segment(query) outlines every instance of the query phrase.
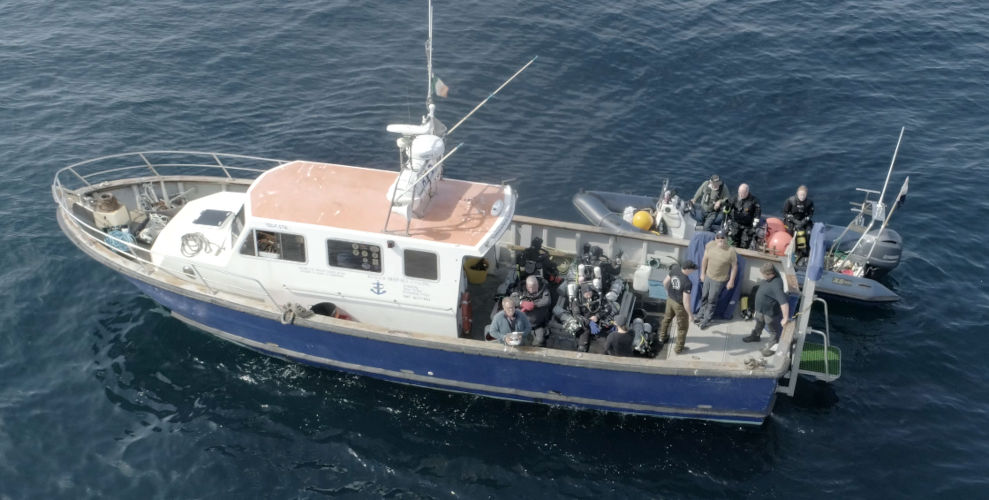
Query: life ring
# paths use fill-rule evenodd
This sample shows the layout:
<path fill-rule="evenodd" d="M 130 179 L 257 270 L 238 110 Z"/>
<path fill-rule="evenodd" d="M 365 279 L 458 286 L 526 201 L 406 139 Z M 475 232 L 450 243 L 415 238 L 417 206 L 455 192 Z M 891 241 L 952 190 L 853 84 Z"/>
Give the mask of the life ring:
<path fill-rule="evenodd" d="M 460 309 L 461 315 L 461 331 L 463 336 L 468 337 L 470 336 L 472 328 L 472 308 L 470 300 L 470 291 L 465 291 L 461 297 Z"/>

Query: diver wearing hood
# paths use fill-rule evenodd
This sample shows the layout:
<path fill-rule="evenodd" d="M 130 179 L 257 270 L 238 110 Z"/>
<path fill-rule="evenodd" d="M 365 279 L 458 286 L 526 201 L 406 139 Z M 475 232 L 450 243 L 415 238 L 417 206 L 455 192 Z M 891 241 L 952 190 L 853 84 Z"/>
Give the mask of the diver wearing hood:
<path fill-rule="evenodd" d="M 797 231 L 809 229 L 813 224 L 812 219 L 814 212 L 814 204 L 808 195 L 808 189 L 805 185 L 801 185 L 797 190 L 796 194 L 788 198 L 785 202 L 783 208 L 784 223 L 786 227 L 787 232 L 792 235 Z"/>
<path fill-rule="evenodd" d="M 535 275 L 553 284 L 558 285 L 562 280 L 555 265 L 550 258 L 548 251 L 542 248 L 543 240 L 539 237 L 534 237 L 529 247 L 525 249 L 518 255 L 517 260 L 519 279 L 524 280 L 531 275 Z"/>

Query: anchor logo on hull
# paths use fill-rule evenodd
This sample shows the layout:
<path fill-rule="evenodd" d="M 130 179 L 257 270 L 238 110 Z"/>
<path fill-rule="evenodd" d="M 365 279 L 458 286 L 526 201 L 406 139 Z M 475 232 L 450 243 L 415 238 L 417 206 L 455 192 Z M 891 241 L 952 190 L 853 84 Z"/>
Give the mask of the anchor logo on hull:
<path fill-rule="evenodd" d="M 380 281 L 376 281 L 372 287 L 370 289 L 371 292 L 377 295 L 381 295 L 386 293 L 384 286 Z"/>

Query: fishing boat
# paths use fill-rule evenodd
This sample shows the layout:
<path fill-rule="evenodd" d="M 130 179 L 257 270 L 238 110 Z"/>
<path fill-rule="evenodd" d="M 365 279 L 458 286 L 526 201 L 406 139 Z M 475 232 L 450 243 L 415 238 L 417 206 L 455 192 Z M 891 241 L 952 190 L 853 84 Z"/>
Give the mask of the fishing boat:
<path fill-rule="evenodd" d="M 898 265 L 902 254 L 902 239 L 898 232 L 888 226 L 891 216 L 905 201 L 910 177 L 906 178 L 890 208 L 884 200 L 904 131 L 902 128 L 882 191 L 855 188 L 865 196 L 862 202 L 851 202 L 853 217 L 846 226 L 827 225 L 819 237 L 827 248 L 822 278 L 816 287 L 817 293 L 829 299 L 862 304 L 883 304 L 897 301 L 901 298 L 880 281 Z M 654 197 L 624 193 L 601 191 L 579 191 L 573 197 L 573 204 L 581 215 L 593 225 L 621 234 L 657 233 L 688 241 L 696 237 L 708 242 L 712 236 L 710 232 L 703 234 L 688 201 L 680 198 L 666 181 L 660 191 L 662 195 Z M 795 246 L 798 241 L 785 231 L 783 221 L 777 217 L 769 217 L 762 221 L 751 246 L 759 251 L 785 256 L 794 262 L 798 278 L 802 283 L 806 272 L 805 261 L 798 259 Z"/>
<path fill-rule="evenodd" d="M 793 395 L 799 375 L 832 382 L 841 375 L 840 350 L 830 344 L 826 303 L 814 297 L 814 284 L 824 259 L 823 245 L 812 251 L 809 279 L 799 288 L 793 268 L 784 258 L 741 250 L 750 264 L 739 273 L 738 287 L 750 291 L 758 282 L 758 265 L 771 261 L 782 275 L 796 311 L 771 355 L 763 356 L 759 345 L 742 343 L 754 324 L 743 320 L 722 321 L 703 331 L 692 325 L 686 333 L 687 352 L 678 355 L 665 346 L 643 356 L 611 356 L 600 353 L 600 340 L 586 353 L 551 342 L 549 347 L 527 345 L 513 334 L 502 341 L 489 341 L 484 328 L 491 320 L 492 305 L 519 274 L 519 255 L 538 237 L 571 277 L 583 249 L 589 246 L 621 259 L 619 293 L 620 321 L 630 326 L 656 312 L 664 294 L 658 284 L 669 264 L 686 259 L 687 241 L 653 234 L 617 234 L 591 226 L 517 215 L 517 192 L 512 186 L 453 179 L 446 175 L 446 164 L 456 148 L 445 150 L 452 132 L 436 116 L 431 54 L 433 9 L 429 4 L 430 28 L 426 46 L 429 86 L 422 123 L 389 125 L 401 153 L 396 171 L 301 160 L 292 161 L 205 152 L 157 151 L 117 154 L 80 162 L 57 170 L 52 187 L 58 223 L 68 239 L 93 260 L 114 271 L 190 326 L 260 353 L 300 363 L 429 388 L 511 400 L 622 413 L 759 424 L 771 414 L 778 394 Z M 823 331 L 810 326 L 811 309 L 825 318 Z"/>

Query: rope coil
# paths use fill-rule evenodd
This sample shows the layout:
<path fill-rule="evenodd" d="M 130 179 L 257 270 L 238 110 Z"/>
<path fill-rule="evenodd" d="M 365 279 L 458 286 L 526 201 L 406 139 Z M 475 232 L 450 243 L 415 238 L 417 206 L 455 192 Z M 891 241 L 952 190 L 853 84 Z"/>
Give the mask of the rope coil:
<path fill-rule="evenodd" d="M 214 246 L 206 237 L 203 233 L 199 232 L 195 233 L 189 233 L 182 236 L 181 241 L 181 251 L 182 255 L 188 258 L 193 257 L 203 251 L 210 254 L 213 250 Z"/>

